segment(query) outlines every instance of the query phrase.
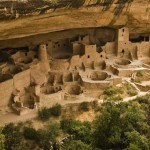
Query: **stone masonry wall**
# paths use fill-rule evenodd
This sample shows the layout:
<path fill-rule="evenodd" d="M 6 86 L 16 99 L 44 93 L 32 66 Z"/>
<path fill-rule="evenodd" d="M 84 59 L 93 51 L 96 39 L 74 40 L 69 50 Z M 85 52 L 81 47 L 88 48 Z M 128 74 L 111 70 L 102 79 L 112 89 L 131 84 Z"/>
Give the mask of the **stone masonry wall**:
<path fill-rule="evenodd" d="M 13 79 L 8 80 L 6 81 L 1 83 L 0 86 L 0 107 L 4 107 L 8 105 L 10 101 L 13 90 Z"/>
<path fill-rule="evenodd" d="M 14 88 L 21 91 L 22 90 L 26 87 L 28 87 L 30 84 L 30 69 L 29 69 L 27 70 L 26 70 L 22 72 L 17 74 L 13 77 L 14 83 Z"/>

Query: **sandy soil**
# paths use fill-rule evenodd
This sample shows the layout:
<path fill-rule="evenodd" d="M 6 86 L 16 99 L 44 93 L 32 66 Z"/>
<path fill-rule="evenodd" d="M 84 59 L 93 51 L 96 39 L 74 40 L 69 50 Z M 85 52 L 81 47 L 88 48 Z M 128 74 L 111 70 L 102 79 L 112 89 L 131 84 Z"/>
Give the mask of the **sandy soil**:
<path fill-rule="evenodd" d="M 94 120 L 96 115 L 95 111 L 91 110 L 90 111 L 81 113 L 81 114 L 76 117 L 76 120 L 85 121 L 90 121 L 90 122 Z"/>
<path fill-rule="evenodd" d="M 14 113 L 8 113 L 0 115 L 0 124 L 7 124 L 11 122 L 16 122 L 14 123 L 22 122 L 33 119 L 33 118 L 37 117 L 37 111 L 33 112 L 32 113 L 21 116 L 18 115 Z"/>

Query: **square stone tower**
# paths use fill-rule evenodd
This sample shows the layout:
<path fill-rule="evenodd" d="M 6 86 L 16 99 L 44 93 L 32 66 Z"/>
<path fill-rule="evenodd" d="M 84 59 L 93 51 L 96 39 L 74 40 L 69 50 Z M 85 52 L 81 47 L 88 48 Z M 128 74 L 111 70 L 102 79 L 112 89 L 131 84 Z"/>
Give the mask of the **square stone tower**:
<path fill-rule="evenodd" d="M 117 55 L 121 56 L 126 55 L 130 54 L 129 53 L 129 29 L 127 27 L 123 27 L 123 28 L 118 29 L 117 34 L 117 40 L 116 38 L 117 42 L 116 40 L 117 46 Z"/>

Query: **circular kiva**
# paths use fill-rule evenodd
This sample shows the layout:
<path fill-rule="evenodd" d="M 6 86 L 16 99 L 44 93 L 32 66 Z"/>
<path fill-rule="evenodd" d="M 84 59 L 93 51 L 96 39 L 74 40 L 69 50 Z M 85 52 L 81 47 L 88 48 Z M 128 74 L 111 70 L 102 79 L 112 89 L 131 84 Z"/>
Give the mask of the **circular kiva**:
<path fill-rule="evenodd" d="M 104 80 L 108 77 L 108 74 L 105 72 L 98 71 L 94 71 L 90 74 L 89 78 L 91 78 L 91 80 L 99 81 Z"/>
<path fill-rule="evenodd" d="M 131 61 L 127 59 L 119 59 L 115 60 L 115 63 L 118 65 L 127 65 L 131 64 Z"/>
<path fill-rule="evenodd" d="M 82 93 L 81 87 L 78 85 L 70 85 L 66 87 L 66 92 L 70 94 L 71 95 L 78 95 Z"/>

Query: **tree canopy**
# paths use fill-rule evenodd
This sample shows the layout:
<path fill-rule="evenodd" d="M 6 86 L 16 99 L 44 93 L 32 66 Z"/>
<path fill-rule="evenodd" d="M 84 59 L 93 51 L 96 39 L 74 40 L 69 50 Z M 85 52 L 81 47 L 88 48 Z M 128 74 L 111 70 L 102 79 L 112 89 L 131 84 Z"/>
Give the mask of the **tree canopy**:
<path fill-rule="evenodd" d="M 117 104 L 115 100 L 111 102 L 109 101 L 104 103 L 102 108 L 101 115 L 97 117 L 97 118 L 94 125 L 95 126 L 95 130 L 93 136 L 93 145 L 98 148 L 103 149 L 129 149 L 132 147 L 137 147 L 137 149 L 142 149 L 147 150 L 150 148 L 148 139 L 145 135 L 149 130 L 148 122 L 146 120 L 146 113 L 142 108 L 141 104 L 135 101 L 133 102 L 121 102 L 121 99 Z M 133 140 L 135 136 L 136 140 Z"/>

